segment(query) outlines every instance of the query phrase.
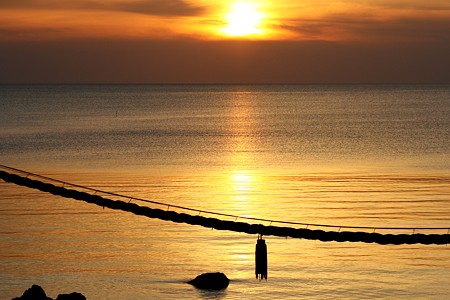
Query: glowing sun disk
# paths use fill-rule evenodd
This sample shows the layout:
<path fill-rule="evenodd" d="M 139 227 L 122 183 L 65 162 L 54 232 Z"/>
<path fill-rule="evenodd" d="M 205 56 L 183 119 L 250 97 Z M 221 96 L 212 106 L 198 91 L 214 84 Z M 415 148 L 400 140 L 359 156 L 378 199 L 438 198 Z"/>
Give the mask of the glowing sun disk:
<path fill-rule="evenodd" d="M 257 34 L 263 33 L 260 27 L 264 15 L 257 8 L 255 4 L 242 2 L 237 2 L 231 6 L 231 10 L 226 16 L 227 23 L 227 27 L 222 28 L 222 32 L 228 35 L 233 36 L 241 36 Z"/>

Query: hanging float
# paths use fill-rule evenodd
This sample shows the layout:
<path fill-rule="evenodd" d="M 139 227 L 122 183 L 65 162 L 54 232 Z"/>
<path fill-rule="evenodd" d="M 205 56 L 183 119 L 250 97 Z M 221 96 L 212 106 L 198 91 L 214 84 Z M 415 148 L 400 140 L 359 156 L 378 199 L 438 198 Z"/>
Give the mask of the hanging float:
<path fill-rule="evenodd" d="M 267 247 L 265 243 L 265 241 L 262 237 L 262 235 L 258 235 L 258 237 L 255 252 L 255 272 L 256 278 L 260 280 L 264 279 L 267 280 L 268 269 L 267 258 Z"/>

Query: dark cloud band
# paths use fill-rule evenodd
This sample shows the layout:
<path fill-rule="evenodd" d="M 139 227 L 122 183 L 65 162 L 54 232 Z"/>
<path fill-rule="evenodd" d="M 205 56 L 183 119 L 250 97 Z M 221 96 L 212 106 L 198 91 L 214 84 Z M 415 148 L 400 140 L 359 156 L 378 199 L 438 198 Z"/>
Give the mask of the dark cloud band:
<path fill-rule="evenodd" d="M 117 2 L 88 0 L 80 1 L 25 0 L 2 0 L 0 3 L 0 8 L 35 9 L 59 9 L 94 10 L 118 11 L 135 13 L 158 16 L 194 16 L 203 14 L 205 10 L 204 7 L 194 5 L 182 0 L 151 0 L 121 1 Z"/>

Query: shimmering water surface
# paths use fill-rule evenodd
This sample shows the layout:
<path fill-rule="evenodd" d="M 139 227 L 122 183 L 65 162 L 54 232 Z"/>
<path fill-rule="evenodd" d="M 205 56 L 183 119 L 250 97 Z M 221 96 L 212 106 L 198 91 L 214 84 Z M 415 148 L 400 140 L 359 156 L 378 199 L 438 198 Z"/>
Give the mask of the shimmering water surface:
<path fill-rule="evenodd" d="M 178 205 L 236 215 L 309 223 L 385 227 L 450 227 L 450 86 L 373 86 L 351 85 L 283 86 L 70 85 L 43 86 L 3 85 L 0 89 L 0 163 L 63 180 L 112 192 Z M 0 299 L 9 299 L 18 296 L 34 283 L 42 285 L 50 296 L 77 291 L 92 299 L 222 299 L 445 298 L 450 295 L 450 252 L 447 246 L 408 245 L 403 246 L 325 242 L 265 237 L 269 252 L 269 280 L 258 282 L 254 275 L 254 251 L 256 236 L 160 221 L 106 209 L 0 182 Z M 184 283 L 202 272 L 223 271 L 232 281 L 228 289 L 220 292 L 199 291 Z"/>

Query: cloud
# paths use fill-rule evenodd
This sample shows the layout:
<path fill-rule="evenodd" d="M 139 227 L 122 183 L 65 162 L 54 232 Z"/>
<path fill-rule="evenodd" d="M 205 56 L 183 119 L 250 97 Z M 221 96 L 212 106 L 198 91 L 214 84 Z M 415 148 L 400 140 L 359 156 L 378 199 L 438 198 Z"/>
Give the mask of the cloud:
<path fill-rule="evenodd" d="M 407 9 L 427 11 L 450 11 L 450 2 L 447 0 L 432 0 L 428 1 L 418 0 L 395 0 L 397 1 L 389 0 L 378 0 L 374 1 L 370 1 L 366 3 L 371 6 L 383 8 L 388 9 Z"/>
<path fill-rule="evenodd" d="M 92 10 L 115 11 L 136 13 L 148 15 L 169 17 L 182 16 L 194 16 L 203 14 L 206 7 L 194 5 L 182 0 L 132 0 L 128 1 L 124 0 L 120 1 L 106 1 L 84 0 L 79 1 L 49 0 L 2 0 L 0 3 L 0 8 L 21 9 L 56 9 L 79 10 Z"/>
<path fill-rule="evenodd" d="M 184 1 L 180 0 L 155 0 L 151 1 L 138 1 L 120 2 L 116 4 L 112 4 L 108 5 L 111 10 L 125 11 L 130 12 L 153 15 L 164 16 L 190 16 L 199 15 L 204 12 L 204 8 L 200 6 L 196 6 L 189 4 Z"/>
<path fill-rule="evenodd" d="M 288 19 L 281 18 L 273 22 L 274 29 L 281 29 L 295 34 L 302 39 L 321 39 L 330 40 L 363 39 L 367 40 L 394 39 L 404 40 L 417 38 L 422 41 L 433 39 L 443 39 L 447 40 L 450 36 L 450 2 L 446 0 L 370 0 L 359 2 L 354 0 L 328 1 L 328 6 L 323 6 L 323 1 L 304 0 L 302 6 L 303 10 L 299 8 L 299 4 L 292 4 L 297 6 L 299 14 Z M 319 7 L 311 13 L 300 14 L 304 9 L 309 9 Z"/>
<path fill-rule="evenodd" d="M 300 19 L 288 21 L 277 26 L 280 29 L 294 32 L 302 36 L 309 36 L 310 38 L 325 39 L 333 39 L 333 35 L 336 40 L 343 39 L 387 41 L 392 40 L 414 40 L 419 41 L 446 40 L 450 42 L 450 18 L 444 16 L 424 15 L 397 16 L 380 18 L 379 16 L 367 14 L 364 19 L 359 16 L 343 13 L 339 14 L 328 15 L 319 19 Z"/>
<path fill-rule="evenodd" d="M 71 32 L 70 28 L 57 28 L 51 27 L 29 28 L 2 28 L 2 26 L 0 23 L 0 40 L 4 39 L 8 40 L 15 39 L 15 40 L 22 39 L 32 39 L 37 36 L 43 37 L 54 36 L 63 36 Z"/>

